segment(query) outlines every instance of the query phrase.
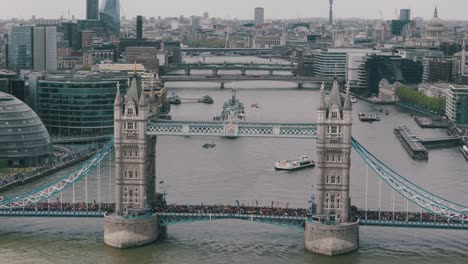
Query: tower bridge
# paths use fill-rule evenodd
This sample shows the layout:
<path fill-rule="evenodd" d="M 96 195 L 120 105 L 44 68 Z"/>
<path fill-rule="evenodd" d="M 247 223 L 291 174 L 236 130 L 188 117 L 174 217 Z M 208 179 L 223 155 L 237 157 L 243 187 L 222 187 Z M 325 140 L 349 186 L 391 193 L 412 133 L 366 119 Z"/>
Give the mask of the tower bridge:
<path fill-rule="evenodd" d="M 114 139 L 77 169 L 57 180 L 25 193 L 0 198 L 0 216 L 87 217 L 104 217 L 104 240 L 106 244 L 118 248 L 137 247 L 153 242 L 165 231 L 168 225 L 187 222 L 220 219 L 239 219 L 295 227 L 305 232 L 305 246 L 309 251 L 326 255 L 344 254 L 356 250 L 359 244 L 359 225 L 398 226 L 402 227 L 467 229 L 468 207 L 445 199 L 413 183 L 388 166 L 352 137 L 352 107 L 348 88 L 344 99 L 339 93 L 337 81 L 333 83 L 329 98 L 325 98 L 324 85 L 322 85 L 316 124 L 257 123 L 170 121 L 156 120 L 157 104 L 155 91 L 143 91 L 135 75 L 126 94 L 121 96 L 117 83 L 114 110 Z M 294 216 L 279 215 L 267 216 L 260 213 L 217 213 L 203 212 L 191 213 L 151 211 L 161 205 L 160 195 L 156 193 L 156 142 L 158 136 L 223 136 L 297 138 L 305 140 L 316 139 L 317 166 L 314 195 L 312 200 L 310 214 Z M 403 198 L 422 209 L 418 217 L 408 217 L 417 213 L 398 212 L 369 211 L 367 202 L 359 214 L 350 204 L 350 181 L 351 147 L 375 174 Z M 100 168 L 102 160 L 115 150 L 115 203 L 110 211 L 101 205 L 101 177 Z M 97 202 L 90 204 L 88 200 L 89 172 L 96 170 L 98 197 Z M 85 200 L 76 212 L 75 184 L 85 182 Z M 65 189 L 71 189 L 73 194 L 73 209 L 63 210 L 63 195 Z M 55 210 L 50 210 L 50 199 L 59 201 L 53 202 Z M 43 210 L 38 210 L 39 204 Z"/>

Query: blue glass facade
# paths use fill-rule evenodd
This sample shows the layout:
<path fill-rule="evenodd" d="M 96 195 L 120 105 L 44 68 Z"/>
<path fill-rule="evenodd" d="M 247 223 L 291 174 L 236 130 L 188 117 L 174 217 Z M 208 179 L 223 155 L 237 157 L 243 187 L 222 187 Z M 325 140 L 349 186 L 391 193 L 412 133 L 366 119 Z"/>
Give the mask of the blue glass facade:
<path fill-rule="evenodd" d="M 32 69 L 33 65 L 33 50 L 32 46 L 33 40 L 33 28 L 30 26 L 16 26 L 13 27 L 9 36 L 8 43 L 8 69 L 16 71 L 23 69 Z"/>
<path fill-rule="evenodd" d="M 116 36 L 120 36 L 120 1 L 118 0 L 103 0 L 100 6 L 101 6 L 100 13 L 100 20 L 103 22 L 108 33 L 112 34 Z"/>

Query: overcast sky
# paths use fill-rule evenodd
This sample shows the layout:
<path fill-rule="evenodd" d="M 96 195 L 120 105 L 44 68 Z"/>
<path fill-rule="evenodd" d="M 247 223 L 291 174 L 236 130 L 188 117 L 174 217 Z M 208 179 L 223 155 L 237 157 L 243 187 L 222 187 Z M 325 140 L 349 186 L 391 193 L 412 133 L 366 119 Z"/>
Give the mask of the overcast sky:
<path fill-rule="evenodd" d="M 140 14 L 149 17 L 157 17 L 201 15 L 205 11 L 209 12 L 210 17 L 252 19 L 255 7 L 260 6 L 265 8 L 265 19 L 320 17 L 328 17 L 328 0 L 121 0 L 122 14 L 128 17 L 133 17 Z M 382 12 L 384 19 L 391 19 L 395 17 L 395 9 L 408 8 L 412 9 L 412 17 L 418 16 L 428 19 L 432 17 L 435 4 L 439 10 L 439 16 L 443 19 L 459 19 L 468 20 L 468 0 L 344 0 L 334 0 L 334 12 L 336 18 L 347 18 L 354 17 L 375 19 L 380 17 L 379 10 Z M 0 18 L 4 19 L 14 17 L 27 19 L 34 15 L 39 18 L 58 18 L 63 14 L 67 18 L 69 12 L 77 18 L 80 19 L 85 17 L 85 6 L 86 0 L 0 0 Z"/>

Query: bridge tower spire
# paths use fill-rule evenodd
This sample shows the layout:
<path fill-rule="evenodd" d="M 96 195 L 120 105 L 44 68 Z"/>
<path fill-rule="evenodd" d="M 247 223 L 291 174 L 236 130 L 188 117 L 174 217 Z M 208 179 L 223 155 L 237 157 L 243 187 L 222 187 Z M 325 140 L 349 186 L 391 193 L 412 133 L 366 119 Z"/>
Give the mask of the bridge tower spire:
<path fill-rule="evenodd" d="M 357 249 L 358 245 L 358 223 L 352 223 L 350 217 L 350 195 L 349 191 L 350 181 L 351 149 L 352 107 L 350 101 L 349 86 L 343 99 L 341 95 L 336 77 L 327 102 L 322 87 L 320 106 L 317 110 L 317 140 L 316 144 L 317 152 L 316 197 L 316 211 L 311 219 L 306 222 L 305 247 L 312 252 L 327 255 L 333 255 L 344 254 Z"/>
<path fill-rule="evenodd" d="M 115 172 L 116 196 L 116 205 L 114 215 L 108 215 L 105 219 L 104 237 L 105 243 L 111 246 L 121 248 L 139 246 L 154 241 L 158 236 L 158 221 L 157 216 L 151 216 L 151 208 L 154 208 L 156 201 L 156 181 L 155 166 L 156 136 L 151 136 L 146 134 L 147 125 L 149 121 L 156 113 L 154 104 L 158 102 L 154 98 L 154 92 L 145 92 L 136 73 L 132 78 L 130 86 L 123 98 L 120 93 L 118 84 L 114 108 Z"/>

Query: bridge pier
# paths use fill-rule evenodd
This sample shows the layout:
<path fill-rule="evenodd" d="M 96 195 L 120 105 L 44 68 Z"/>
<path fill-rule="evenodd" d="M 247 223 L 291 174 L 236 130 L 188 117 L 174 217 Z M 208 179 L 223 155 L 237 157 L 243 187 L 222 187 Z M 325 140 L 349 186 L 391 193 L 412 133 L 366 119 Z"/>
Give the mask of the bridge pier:
<path fill-rule="evenodd" d="M 190 76 L 190 72 L 191 72 L 190 68 L 186 68 L 185 71 L 185 75 L 186 75 Z"/>
<path fill-rule="evenodd" d="M 104 242 L 109 246 L 122 249 L 127 248 L 132 248 L 142 246 L 153 242 L 157 240 L 160 234 L 159 219 L 157 215 L 151 215 L 141 218 L 125 218 L 121 216 L 112 215 L 108 216 L 106 214 L 104 221 Z"/>
<path fill-rule="evenodd" d="M 225 83 L 223 82 L 221 82 L 221 89 L 224 89 L 225 87 Z"/>
<path fill-rule="evenodd" d="M 274 71 L 273 70 L 269 70 L 269 76 L 273 76 Z"/>
<path fill-rule="evenodd" d="M 299 82 L 298 84 L 298 88 L 301 89 L 303 88 L 303 83 Z"/>
<path fill-rule="evenodd" d="M 307 250 L 311 252 L 328 256 L 335 256 L 349 253 L 358 249 L 359 245 L 359 223 L 344 223 L 336 225 L 328 225 L 321 223 L 306 221 L 305 234 L 305 246 Z"/>
<path fill-rule="evenodd" d="M 212 73 L 213 75 L 217 75 L 218 73 L 218 69 L 213 69 Z"/>
<path fill-rule="evenodd" d="M 244 76 L 246 75 L 246 69 L 241 69 L 241 75 Z"/>

